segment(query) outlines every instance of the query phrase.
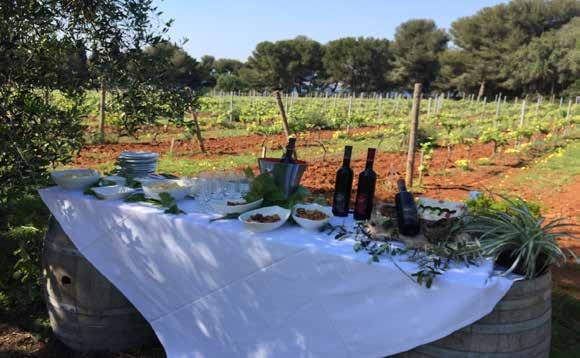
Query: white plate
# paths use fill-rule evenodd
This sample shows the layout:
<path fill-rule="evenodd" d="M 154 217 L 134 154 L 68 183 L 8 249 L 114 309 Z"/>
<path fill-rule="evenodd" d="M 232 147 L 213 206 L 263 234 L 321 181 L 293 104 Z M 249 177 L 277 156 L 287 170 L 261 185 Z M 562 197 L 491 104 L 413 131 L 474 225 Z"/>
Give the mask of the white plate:
<path fill-rule="evenodd" d="M 302 227 L 309 230 L 316 230 L 324 225 L 334 216 L 332 212 L 332 208 L 327 206 L 322 206 L 318 204 L 298 204 L 293 207 L 292 214 L 293 219 Z M 309 210 L 316 210 L 324 213 L 327 217 L 322 220 L 313 220 L 302 218 L 296 215 L 296 209 L 303 208 Z"/>
<path fill-rule="evenodd" d="M 98 182 L 100 178 L 100 174 L 96 170 L 90 169 L 72 169 L 66 170 L 54 171 L 50 173 L 52 178 L 57 185 L 65 189 L 70 190 L 83 190 Z"/>
<path fill-rule="evenodd" d="M 223 215 L 234 214 L 240 214 L 250 210 L 258 209 L 263 203 L 263 198 L 253 202 L 237 205 L 227 205 L 228 202 L 245 202 L 241 197 L 236 199 L 231 199 L 211 200 L 210 205 L 216 212 Z"/>
<path fill-rule="evenodd" d="M 288 219 L 290 217 L 291 211 L 278 206 L 270 206 L 249 211 L 244 213 L 239 216 L 239 220 L 245 225 L 248 230 L 255 232 L 262 232 L 271 231 L 276 229 L 282 226 Z M 273 223 L 269 223 L 249 222 L 249 218 L 255 214 L 270 215 L 278 214 L 281 220 Z"/>
<path fill-rule="evenodd" d="M 465 204 L 458 202 L 446 201 L 440 200 L 424 197 L 420 197 L 417 202 L 418 215 L 422 219 L 426 220 L 435 221 L 446 218 L 454 218 L 463 216 L 466 212 L 466 208 Z M 447 212 L 440 212 L 437 210 L 432 210 L 428 209 L 428 207 L 440 209 L 445 209 Z"/>
<path fill-rule="evenodd" d="M 191 184 L 188 180 L 176 179 L 171 179 L 169 180 L 160 180 L 152 182 L 143 182 L 142 186 L 145 196 L 145 197 L 153 199 L 160 200 L 159 193 L 165 192 L 169 194 L 173 199 L 178 200 L 184 199 L 191 191 Z M 175 187 L 163 187 L 167 185 L 172 186 L 177 186 Z"/>
<path fill-rule="evenodd" d="M 92 189 L 95 193 L 98 198 L 104 200 L 114 200 L 123 199 L 127 197 L 136 190 L 125 186 L 114 185 L 116 186 L 112 186 L 98 187 Z"/>

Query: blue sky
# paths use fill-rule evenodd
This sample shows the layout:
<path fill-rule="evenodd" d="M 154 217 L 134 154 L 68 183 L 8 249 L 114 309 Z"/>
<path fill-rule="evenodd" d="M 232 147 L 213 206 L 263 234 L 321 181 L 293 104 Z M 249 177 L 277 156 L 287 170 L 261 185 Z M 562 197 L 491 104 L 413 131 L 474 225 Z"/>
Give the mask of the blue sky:
<path fill-rule="evenodd" d="M 190 39 L 184 47 L 196 59 L 207 53 L 218 58 L 226 57 L 246 60 L 258 42 L 268 40 L 272 41 L 291 38 L 300 35 L 305 35 L 322 43 L 342 37 L 351 36 L 371 36 L 392 39 L 396 28 L 400 23 L 413 18 L 427 18 L 434 19 L 439 27 L 448 28 L 455 19 L 473 14 L 483 7 L 490 6 L 507 1 L 491 0 L 350 0 L 311 0 L 271 1 L 259 0 L 159 0 L 158 7 L 164 13 L 162 20 L 174 19 L 174 23 L 170 31 L 171 38 L 175 41 Z"/>

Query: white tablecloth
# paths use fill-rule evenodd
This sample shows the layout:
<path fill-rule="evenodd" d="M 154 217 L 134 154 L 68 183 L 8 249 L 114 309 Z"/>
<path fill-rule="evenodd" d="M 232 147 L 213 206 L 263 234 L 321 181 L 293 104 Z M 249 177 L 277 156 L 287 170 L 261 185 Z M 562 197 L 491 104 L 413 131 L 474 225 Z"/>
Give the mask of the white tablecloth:
<path fill-rule="evenodd" d="M 40 190 L 41 197 L 81 253 L 129 299 L 150 323 L 170 357 L 380 357 L 408 350 L 443 337 L 481 318 L 490 312 L 512 285 L 509 279 L 489 276 L 493 267 L 487 262 L 477 267 L 455 267 L 438 278 L 430 289 L 416 285 L 400 272 L 389 259 L 369 265 L 368 254 L 352 252 L 353 241 L 335 241 L 332 236 L 287 225 L 273 232 L 258 234 L 246 231 L 241 223 L 234 220 L 209 223 L 207 214 L 200 214 L 195 200 L 180 201 L 179 205 L 188 215 L 163 214 L 161 209 L 116 201 L 101 201 L 89 196 L 52 187 Z M 415 270 L 414 264 L 400 260 L 399 265 L 410 272 Z"/>

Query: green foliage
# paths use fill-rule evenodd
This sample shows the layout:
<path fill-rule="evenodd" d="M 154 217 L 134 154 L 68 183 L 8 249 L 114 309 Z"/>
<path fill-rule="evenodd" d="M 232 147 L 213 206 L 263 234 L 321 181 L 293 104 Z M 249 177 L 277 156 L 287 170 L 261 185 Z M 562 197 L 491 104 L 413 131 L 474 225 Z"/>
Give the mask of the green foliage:
<path fill-rule="evenodd" d="M 470 161 L 466 159 L 459 159 L 454 162 L 455 167 L 460 169 L 464 171 L 468 171 L 471 170 L 470 165 Z"/>
<path fill-rule="evenodd" d="M 156 12 L 151 0 L 107 0 L 98 2 L 68 1 L 26 1 L 3 3 L 0 8 L 0 125 L 0 237 L 2 268 L 0 275 L 1 301 L 10 304 L 18 301 L 24 305 L 38 300 L 40 291 L 38 285 L 40 244 L 45 222 L 37 222 L 38 218 L 46 218 L 46 212 L 37 208 L 36 188 L 49 184 L 48 171 L 53 167 L 67 163 L 83 144 L 83 128 L 81 121 L 88 111 L 84 103 L 86 90 L 101 82 L 123 93 L 125 117 L 128 121 L 133 110 L 142 113 L 153 108 L 146 100 L 145 89 L 138 80 L 147 82 L 151 79 L 137 76 L 135 64 L 147 60 L 141 51 L 144 47 L 158 43 L 161 37 L 151 31 Z M 160 99 L 174 101 L 176 96 L 161 96 Z M 163 33 L 167 26 L 155 26 Z"/>
<path fill-rule="evenodd" d="M 358 37 L 360 38 L 348 37 L 330 41 L 326 46 L 323 61 L 325 71 L 328 77 L 327 83 L 337 85 L 340 81 L 351 90 L 357 93 L 363 91 L 382 91 L 387 88 L 386 75 L 392 66 L 390 62 L 392 56 L 388 41 L 381 39 Z"/>
<path fill-rule="evenodd" d="M 549 94 L 549 90 L 559 85 L 558 73 L 554 70 L 560 60 L 556 58 L 563 46 L 553 47 L 554 38 L 550 38 L 549 31 L 559 29 L 577 15 L 580 7 L 577 1 L 571 0 L 554 1 L 528 0 L 514 0 L 509 3 L 484 8 L 475 15 L 461 18 L 453 23 L 450 31 L 454 43 L 468 55 L 464 57 L 463 68 L 455 75 L 468 87 L 472 90 L 491 82 L 493 88 L 488 88 L 487 94 L 492 90 L 539 90 Z M 548 34 L 542 39 L 537 39 L 545 33 Z"/>
<path fill-rule="evenodd" d="M 258 44 L 248 60 L 248 66 L 256 72 L 260 82 L 261 88 L 275 89 L 283 89 L 288 92 L 296 88 L 300 89 L 306 86 L 308 82 L 316 79 L 317 73 L 322 68 L 322 47 L 319 43 L 304 36 L 299 36 L 294 39 L 274 42 L 265 41 Z"/>
<path fill-rule="evenodd" d="M 484 255 L 493 257 L 497 259 L 503 256 L 511 259 L 511 266 L 507 272 L 515 271 L 531 279 L 544 273 L 551 264 L 566 262 L 567 256 L 559 247 L 556 240 L 557 238 L 570 235 L 564 228 L 571 225 L 562 223 L 562 218 L 548 221 L 534 213 L 532 208 L 523 200 L 516 201 L 504 197 L 501 201 L 502 209 L 488 208 L 476 214 L 470 211 L 469 217 L 466 223 L 465 231 L 478 236 Z"/>
<path fill-rule="evenodd" d="M 48 211 L 37 195 L 22 195 L 12 200 L 3 217 L 6 221 L 1 224 L 6 225 L 0 232 L 0 266 L 4 269 L 0 270 L 0 310 L 7 310 L 16 305 L 24 305 L 38 302 L 41 297 L 40 281 L 41 275 L 40 258 L 45 227 L 48 220 Z"/>
<path fill-rule="evenodd" d="M 529 201 L 527 202 L 520 198 L 496 199 L 493 194 L 481 194 L 475 199 L 466 201 L 469 214 L 474 216 L 483 215 L 489 212 L 501 212 L 509 214 L 514 214 L 510 211 L 513 205 L 514 204 L 521 205 L 525 205 L 535 217 L 540 217 L 541 213 L 541 206 L 537 203 Z"/>
<path fill-rule="evenodd" d="M 411 90 L 414 83 L 422 83 L 424 87 L 425 93 L 429 91 L 431 82 L 436 78 L 439 70 L 439 55 L 446 47 L 449 39 L 445 31 L 437 28 L 434 20 L 414 19 L 405 22 L 398 26 L 395 35 L 395 39 L 392 47 L 395 55 L 394 70 L 390 75 L 394 82 L 401 88 Z"/>
<path fill-rule="evenodd" d="M 250 191 L 243 198 L 248 202 L 253 202 L 263 198 L 264 200 L 262 206 L 268 206 L 277 205 L 286 208 L 292 208 L 295 204 L 303 201 L 310 193 L 306 188 L 299 186 L 296 191 L 287 197 L 284 194 L 280 188 L 276 184 L 272 175 L 268 173 L 263 173 L 253 178 L 250 185 Z"/>

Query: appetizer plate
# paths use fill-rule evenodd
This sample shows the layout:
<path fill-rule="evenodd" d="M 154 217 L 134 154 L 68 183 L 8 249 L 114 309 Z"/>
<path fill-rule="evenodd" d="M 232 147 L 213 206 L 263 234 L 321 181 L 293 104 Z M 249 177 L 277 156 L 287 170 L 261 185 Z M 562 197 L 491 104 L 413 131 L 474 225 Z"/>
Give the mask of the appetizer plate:
<path fill-rule="evenodd" d="M 116 186 L 112 186 L 98 187 L 92 189 L 98 198 L 104 200 L 114 200 L 123 199 L 127 197 L 136 190 L 125 186 L 114 185 Z"/>
<path fill-rule="evenodd" d="M 243 223 L 248 230 L 255 232 L 262 232 L 271 231 L 276 229 L 282 226 L 290 217 L 291 211 L 278 206 L 270 206 L 249 211 L 244 213 L 239 216 L 239 220 Z M 272 222 L 258 222 L 251 219 L 258 214 L 264 216 L 269 216 L 278 215 L 279 220 Z"/>
<path fill-rule="evenodd" d="M 460 217 L 464 215 L 466 211 L 466 207 L 464 203 L 439 200 L 425 197 L 420 197 L 417 201 L 417 206 L 419 217 L 425 220 L 436 221 L 442 219 L 447 219 Z"/>
<path fill-rule="evenodd" d="M 153 199 L 160 200 L 159 193 L 166 192 L 171 195 L 173 199 L 178 200 L 184 199 L 191 191 L 191 183 L 186 180 L 179 179 L 177 180 L 157 180 L 152 182 L 148 181 L 142 182 L 142 186 L 145 197 Z"/>
<path fill-rule="evenodd" d="M 57 185 L 65 189 L 70 190 L 83 190 L 98 182 L 100 179 L 100 174 L 96 170 L 90 169 L 71 169 L 67 170 L 53 171 L 50 173 L 53 180 Z"/>
<path fill-rule="evenodd" d="M 292 217 L 296 223 L 305 229 L 312 230 L 316 230 L 324 225 L 334 216 L 332 212 L 332 208 L 327 206 L 322 206 L 318 204 L 298 204 L 293 207 L 292 213 Z M 297 211 L 299 209 L 303 209 L 309 211 L 316 211 L 322 213 L 326 217 L 319 220 L 314 220 L 298 216 Z"/>
<path fill-rule="evenodd" d="M 258 209 L 263 203 L 263 199 L 258 200 L 250 203 L 245 202 L 243 198 L 236 198 L 234 199 L 228 199 L 214 200 L 210 201 L 210 206 L 218 213 L 223 215 L 234 214 L 240 214 L 250 210 Z"/>

